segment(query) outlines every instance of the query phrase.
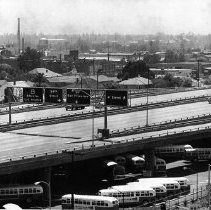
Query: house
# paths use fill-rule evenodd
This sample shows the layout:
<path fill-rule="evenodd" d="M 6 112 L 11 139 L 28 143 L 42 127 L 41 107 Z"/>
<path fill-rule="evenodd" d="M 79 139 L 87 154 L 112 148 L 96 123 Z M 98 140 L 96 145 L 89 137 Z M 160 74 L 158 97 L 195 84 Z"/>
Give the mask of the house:
<path fill-rule="evenodd" d="M 150 85 L 152 85 L 152 84 L 151 80 L 150 80 L 146 78 L 140 77 L 135 77 L 137 78 L 133 78 L 126 80 L 121 81 L 123 82 L 119 82 L 119 85 L 123 87 L 123 88 L 130 89 L 142 89 L 140 88 L 145 87 L 149 84 Z"/>
<path fill-rule="evenodd" d="M 45 75 L 43 76 L 47 78 L 52 77 L 58 77 L 63 75 L 54 72 L 45 68 L 36 68 L 32 70 L 27 73 L 32 74 L 34 75 L 39 74 L 39 73 Z"/>

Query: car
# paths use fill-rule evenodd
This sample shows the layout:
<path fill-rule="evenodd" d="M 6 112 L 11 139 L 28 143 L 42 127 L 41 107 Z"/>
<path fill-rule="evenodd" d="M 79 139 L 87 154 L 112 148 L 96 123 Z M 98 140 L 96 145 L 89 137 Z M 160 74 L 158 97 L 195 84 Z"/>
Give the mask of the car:
<path fill-rule="evenodd" d="M 64 108 L 66 108 L 66 111 L 72 110 L 70 111 L 76 110 L 80 110 L 85 108 L 85 106 L 80 106 L 72 105 L 68 105 Z"/>

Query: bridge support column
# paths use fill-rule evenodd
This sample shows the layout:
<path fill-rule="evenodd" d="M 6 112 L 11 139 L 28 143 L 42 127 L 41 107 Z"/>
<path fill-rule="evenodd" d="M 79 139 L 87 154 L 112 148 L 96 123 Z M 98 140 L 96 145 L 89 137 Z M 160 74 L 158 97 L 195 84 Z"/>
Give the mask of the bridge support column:
<path fill-rule="evenodd" d="M 155 161 L 155 153 L 153 149 L 149 149 L 151 150 L 146 150 L 144 154 L 145 154 L 145 159 L 146 171 L 151 171 L 151 172 L 152 177 L 154 175 Z"/>
<path fill-rule="evenodd" d="M 48 202 L 50 207 L 51 205 L 52 190 L 51 189 L 53 188 L 49 187 L 52 185 L 52 178 L 51 180 L 52 174 L 52 168 L 50 167 L 48 167 L 43 170 L 43 174 L 41 178 L 41 180 L 37 180 L 43 188 L 44 190 L 44 194 L 46 202 L 47 204 Z"/>

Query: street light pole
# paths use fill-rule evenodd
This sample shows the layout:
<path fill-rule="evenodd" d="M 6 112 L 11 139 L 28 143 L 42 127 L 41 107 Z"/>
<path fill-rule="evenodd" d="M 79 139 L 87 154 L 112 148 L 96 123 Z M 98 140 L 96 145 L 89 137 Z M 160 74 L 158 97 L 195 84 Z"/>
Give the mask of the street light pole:
<path fill-rule="evenodd" d="M 198 79 L 197 77 L 198 81 L 198 88 L 199 86 L 199 76 L 200 78 L 199 71 L 199 64 L 200 60 L 198 59 L 197 58 L 198 66 Z"/>
<path fill-rule="evenodd" d="M 148 78 L 147 91 L 147 108 L 146 112 L 147 110 L 146 115 L 146 126 L 148 126 L 148 114 L 149 116 L 148 111 L 149 111 L 148 108 L 148 96 L 149 92 L 148 94 L 149 82 L 149 66 L 148 69 Z"/>
<path fill-rule="evenodd" d="M 199 181 L 198 172 L 197 173 L 196 172 L 196 171 L 191 168 L 185 167 L 183 167 L 183 170 L 188 170 L 188 169 L 193 171 L 195 174 L 196 173 L 196 190 L 197 192 L 196 197 L 197 195 L 197 201 L 198 199 L 198 189 L 199 191 L 198 186 Z"/>
<path fill-rule="evenodd" d="M 95 102 L 93 102 L 92 107 L 92 116 L 93 114 L 92 119 L 92 148 L 94 145 L 94 122 L 95 112 L 94 107 L 96 100 L 96 93 L 94 90 L 95 98 L 94 96 Z"/>
<path fill-rule="evenodd" d="M 49 209 L 51 209 L 51 186 L 49 181 L 49 183 L 44 181 L 40 181 L 33 183 L 36 185 L 40 185 L 38 184 L 43 183 L 47 185 L 48 187 L 48 191 L 49 205 Z"/>

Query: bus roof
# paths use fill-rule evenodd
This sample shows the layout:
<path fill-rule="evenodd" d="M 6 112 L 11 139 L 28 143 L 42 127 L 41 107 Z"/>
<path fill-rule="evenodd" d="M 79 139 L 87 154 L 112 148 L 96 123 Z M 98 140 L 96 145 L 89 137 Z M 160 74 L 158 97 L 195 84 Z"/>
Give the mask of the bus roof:
<path fill-rule="evenodd" d="M 145 161 L 145 159 L 141 157 L 137 156 L 135 156 L 131 158 L 133 161 Z"/>
<path fill-rule="evenodd" d="M 146 190 L 148 189 L 143 189 L 137 188 L 139 189 L 131 188 L 132 189 L 126 188 L 123 188 L 119 189 L 105 189 L 99 190 L 100 195 L 101 194 L 114 193 L 118 193 L 122 194 L 130 192 L 135 192 L 133 193 L 138 192 L 145 192 L 152 193 L 154 197 L 155 195 L 156 197 L 156 191 L 152 189 L 153 188 Z"/>
<path fill-rule="evenodd" d="M 139 182 L 130 182 L 126 184 L 129 185 L 140 185 L 145 186 L 156 187 L 160 187 L 164 189 L 165 187 L 162 183 L 150 182 L 143 183 Z"/>
<path fill-rule="evenodd" d="M 179 183 L 173 179 L 165 178 L 142 178 L 137 180 L 142 183 L 150 182 L 153 182 L 165 184 L 178 184 L 179 186 Z"/>
<path fill-rule="evenodd" d="M 108 166 L 112 166 L 117 165 L 117 163 L 113 161 L 105 161 L 105 164 Z"/>
<path fill-rule="evenodd" d="M 185 177 L 168 177 L 168 179 L 172 179 L 176 181 L 185 181 L 189 182 L 189 179 Z"/>
<path fill-rule="evenodd" d="M 113 201 L 117 201 L 117 199 L 113 197 L 108 197 L 97 195 L 84 195 L 74 194 L 74 199 L 79 199 L 94 200 L 99 201 L 104 200 L 112 202 Z M 63 195 L 62 198 L 63 199 L 70 199 L 72 198 L 72 194 L 65 194 L 67 195 Z"/>
<path fill-rule="evenodd" d="M 153 195 L 157 194 L 156 193 L 153 189 L 153 188 L 148 186 L 144 186 L 140 188 L 140 186 L 126 185 L 120 185 L 118 186 L 114 186 L 106 189 L 102 189 L 98 191 L 101 193 L 122 193 L 130 191 L 131 192 L 143 191 L 147 191 L 154 194 Z"/>

